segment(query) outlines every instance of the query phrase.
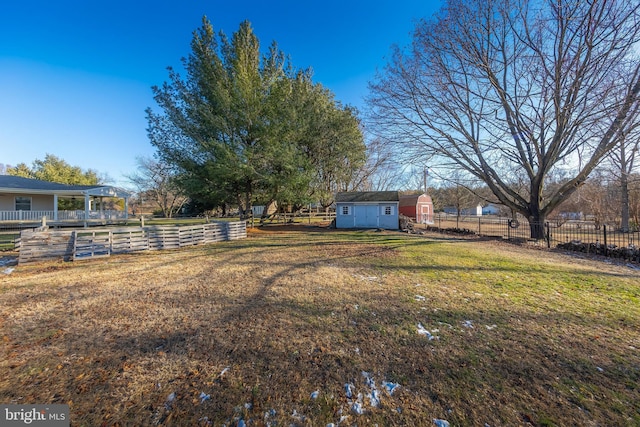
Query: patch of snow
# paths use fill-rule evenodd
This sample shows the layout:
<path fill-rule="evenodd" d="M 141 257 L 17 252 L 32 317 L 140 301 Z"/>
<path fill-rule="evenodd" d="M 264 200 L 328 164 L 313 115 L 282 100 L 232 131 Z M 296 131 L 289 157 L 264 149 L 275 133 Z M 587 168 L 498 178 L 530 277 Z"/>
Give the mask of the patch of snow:
<path fill-rule="evenodd" d="M 164 407 L 165 405 L 165 409 L 170 410 L 172 405 L 176 398 L 176 393 L 174 392 L 170 393 L 167 398 Z"/>
<path fill-rule="evenodd" d="M 382 384 L 391 396 L 393 394 L 400 386 L 399 384 L 385 381 L 383 381 Z"/>
<path fill-rule="evenodd" d="M 371 376 L 371 374 L 365 371 L 362 371 L 362 375 L 365 379 L 365 382 L 367 386 L 373 389 L 375 389 L 375 382 Z"/>
<path fill-rule="evenodd" d="M 425 329 L 421 323 L 418 323 L 417 328 L 417 333 L 421 335 L 425 335 L 428 339 L 429 341 L 439 338 L 431 334 L 431 332 Z"/>
<path fill-rule="evenodd" d="M 374 388 L 367 396 L 369 398 L 370 402 L 370 406 L 375 407 L 379 407 L 381 402 L 380 403 L 380 398 L 378 390 Z"/>
<path fill-rule="evenodd" d="M 376 382 L 372 374 L 365 371 L 360 371 L 365 384 L 369 390 L 365 396 L 369 401 L 369 405 L 372 407 L 380 407 L 382 398 L 381 393 L 376 386 Z M 351 383 L 345 383 L 344 387 L 349 406 L 350 412 L 360 415 L 364 413 L 363 393 L 358 393 L 356 398 L 354 400 L 354 385 Z M 401 386 L 396 383 L 386 381 L 382 381 L 382 386 L 386 389 L 390 396 Z M 342 417 L 338 425 L 346 418 Z"/>
<path fill-rule="evenodd" d="M 291 417 L 299 421 L 305 422 L 306 418 L 304 415 L 300 414 L 299 415 L 295 409 L 294 409 L 291 415 Z"/>
<path fill-rule="evenodd" d="M 359 274 L 354 275 L 354 277 L 364 281 L 375 282 L 379 280 L 379 277 L 375 276 L 366 276 Z"/>
<path fill-rule="evenodd" d="M 16 265 L 18 262 L 17 257 L 0 257 L 0 267 L 8 266 L 12 265 Z"/>
<path fill-rule="evenodd" d="M 267 425 L 271 425 L 270 424 L 268 421 L 270 417 L 275 417 L 277 413 L 275 409 L 270 409 L 269 411 L 264 413 L 264 419 Z"/>
<path fill-rule="evenodd" d="M 356 402 L 353 403 L 351 407 L 351 411 L 358 415 L 360 415 L 364 414 L 364 411 L 362 403 L 362 395 L 358 393 L 358 398 Z"/>
<path fill-rule="evenodd" d="M 353 397 L 353 390 L 354 386 L 352 384 L 348 383 L 344 385 L 346 394 L 346 397 L 350 399 Z"/>

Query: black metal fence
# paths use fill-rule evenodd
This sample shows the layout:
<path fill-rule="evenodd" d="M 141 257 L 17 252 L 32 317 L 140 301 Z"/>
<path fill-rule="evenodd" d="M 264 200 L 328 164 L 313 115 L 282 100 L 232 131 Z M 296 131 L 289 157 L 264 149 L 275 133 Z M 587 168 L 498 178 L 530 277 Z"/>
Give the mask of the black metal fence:
<path fill-rule="evenodd" d="M 621 258 L 640 263 L 640 229 L 634 227 L 628 231 L 623 231 L 617 226 L 610 224 L 599 225 L 592 222 L 581 221 L 532 223 L 523 218 L 515 219 L 492 217 L 437 215 L 431 228 L 444 231 L 500 238 L 509 240 L 524 241 L 553 248 L 558 247 L 569 250 Z"/>
<path fill-rule="evenodd" d="M 552 238 L 551 243 L 563 243 L 576 242 L 600 244 L 607 246 L 624 247 L 633 247 L 640 246 L 640 230 L 634 229 L 627 231 L 623 231 L 618 227 L 604 224 L 599 226 L 588 223 L 575 223 L 555 224 L 551 222 L 547 225 Z"/>

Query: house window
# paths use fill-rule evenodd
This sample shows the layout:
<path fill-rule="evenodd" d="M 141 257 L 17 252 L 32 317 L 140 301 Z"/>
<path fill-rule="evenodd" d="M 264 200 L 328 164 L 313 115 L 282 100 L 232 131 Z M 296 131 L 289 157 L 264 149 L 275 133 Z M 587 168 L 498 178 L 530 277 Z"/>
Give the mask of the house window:
<path fill-rule="evenodd" d="M 391 206 L 384 206 L 384 215 L 390 216 L 388 215 L 393 215 L 393 207 Z"/>
<path fill-rule="evenodd" d="M 350 215 L 350 206 L 346 205 L 344 205 L 343 207 L 342 205 L 341 214 L 344 215 Z"/>
<path fill-rule="evenodd" d="M 29 197 L 15 197 L 15 210 L 18 211 L 22 210 L 23 211 L 31 211 L 31 198 Z"/>

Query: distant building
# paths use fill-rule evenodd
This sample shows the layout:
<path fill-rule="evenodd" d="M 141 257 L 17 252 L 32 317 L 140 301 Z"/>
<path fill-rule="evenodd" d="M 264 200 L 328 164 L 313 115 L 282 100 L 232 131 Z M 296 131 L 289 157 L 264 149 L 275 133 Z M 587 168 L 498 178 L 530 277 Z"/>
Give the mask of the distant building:
<path fill-rule="evenodd" d="M 482 207 L 482 215 L 499 215 L 500 213 L 500 207 L 495 204 L 491 203 L 488 204 Z"/>
<path fill-rule="evenodd" d="M 434 216 L 433 218 L 434 211 L 432 199 L 428 194 L 417 194 L 413 195 L 408 195 L 400 196 L 399 205 L 399 213 L 412 219 L 414 222 L 422 224 L 433 224 Z"/>
<path fill-rule="evenodd" d="M 252 208 L 252 214 L 254 218 L 259 218 L 263 216 L 266 208 L 266 211 L 267 209 L 266 216 L 267 216 L 271 215 L 277 212 L 277 204 L 274 202 L 267 206 L 263 205 L 253 205 Z"/>
<path fill-rule="evenodd" d="M 475 208 L 464 208 L 460 210 L 460 215 L 467 216 L 482 216 L 483 212 L 482 204 L 478 204 Z M 458 214 L 458 210 L 452 206 L 448 206 L 443 208 L 443 212 L 447 214 L 456 215 Z"/>
<path fill-rule="evenodd" d="M 582 220 L 584 216 L 582 212 L 559 212 L 558 217 L 564 220 Z"/>

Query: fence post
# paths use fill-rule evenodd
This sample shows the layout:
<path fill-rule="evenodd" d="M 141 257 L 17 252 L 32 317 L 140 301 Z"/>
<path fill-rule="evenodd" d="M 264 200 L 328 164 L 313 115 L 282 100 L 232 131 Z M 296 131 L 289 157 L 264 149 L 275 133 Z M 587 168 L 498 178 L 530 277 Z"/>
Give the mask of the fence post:
<path fill-rule="evenodd" d="M 604 250 L 604 254 L 606 257 L 608 252 L 607 243 L 607 230 L 606 225 L 603 225 L 603 232 Z"/>
<path fill-rule="evenodd" d="M 478 235 L 481 235 L 481 218 L 479 215 L 478 220 Z"/>
<path fill-rule="evenodd" d="M 545 235 L 547 242 L 547 246 L 549 250 L 550 248 L 550 226 L 549 222 L 546 222 L 545 225 L 546 231 Z"/>

